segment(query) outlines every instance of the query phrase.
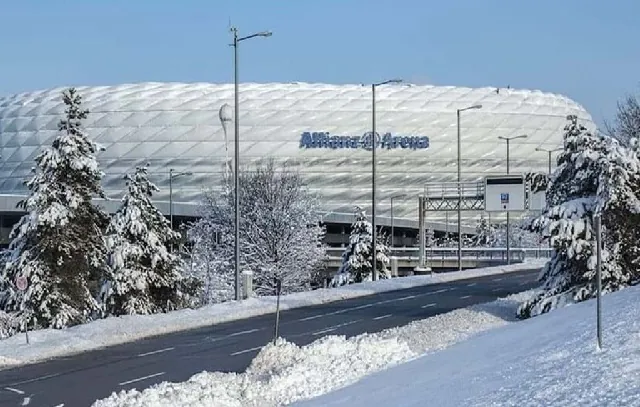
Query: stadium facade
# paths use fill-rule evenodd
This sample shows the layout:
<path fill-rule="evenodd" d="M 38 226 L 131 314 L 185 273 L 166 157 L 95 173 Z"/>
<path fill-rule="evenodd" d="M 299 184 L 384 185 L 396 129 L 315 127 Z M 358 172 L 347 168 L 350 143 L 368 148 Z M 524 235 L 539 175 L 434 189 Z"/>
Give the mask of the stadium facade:
<path fill-rule="evenodd" d="M 589 128 L 595 127 L 592 118 L 582 106 L 562 95 L 528 90 L 392 84 L 376 88 L 377 171 L 378 211 L 381 225 L 389 223 L 392 196 L 405 195 L 393 201 L 396 226 L 412 227 L 417 219 L 417 197 L 427 183 L 456 181 L 457 171 L 457 139 L 456 110 L 479 104 L 481 109 L 464 111 L 461 115 L 461 179 L 468 181 L 482 180 L 485 175 L 504 174 L 506 170 L 506 144 L 498 138 L 525 134 L 529 137 L 511 143 L 510 163 L 511 173 L 547 172 L 548 154 L 536 151 L 537 147 L 548 149 L 560 147 L 567 114 L 574 114 Z M 232 84 L 142 83 L 111 86 L 77 87 L 90 113 L 85 125 L 88 134 L 106 149 L 98 155 L 105 176 L 103 183 L 106 194 L 115 201 L 106 203 L 108 209 L 115 209 L 124 189 L 123 175 L 143 163 L 149 163 L 151 178 L 162 189 L 155 197 L 160 208 L 168 212 L 169 188 L 169 169 L 190 174 L 173 179 L 174 214 L 178 216 L 194 216 L 203 188 L 219 187 L 234 153 L 233 107 L 234 89 Z M 310 189 L 319 194 L 327 220 L 340 224 L 351 222 L 354 205 L 370 210 L 372 98 L 370 86 L 296 83 L 245 84 L 240 85 L 240 156 L 243 167 L 267 158 L 298 167 Z M 0 211 L 3 229 L 15 221 L 16 202 L 26 192 L 22 181 L 29 176 L 35 157 L 56 135 L 58 122 L 64 113 L 61 93 L 65 87 L 0 97 Z M 433 213 L 428 220 L 433 222 L 444 221 L 445 213 Z"/>

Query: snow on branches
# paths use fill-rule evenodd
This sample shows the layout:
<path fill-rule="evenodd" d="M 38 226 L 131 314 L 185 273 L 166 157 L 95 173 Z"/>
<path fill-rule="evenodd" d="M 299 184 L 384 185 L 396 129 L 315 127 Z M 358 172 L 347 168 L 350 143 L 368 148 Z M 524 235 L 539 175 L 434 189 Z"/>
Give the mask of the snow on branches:
<path fill-rule="evenodd" d="M 180 235 L 171 229 L 169 222 L 153 204 L 151 200 L 153 193 L 159 190 L 156 185 L 149 181 L 146 166 L 138 166 L 133 175 L 129 174 L 125 175 L 128 191 L 122 199 L 122 205 L 114 215 L 107 229 L 107 246 L 110 261 L 105 274 L 105 311 L 112 315 L 135 314 L 149 314 L 168 310 L 176 306 L 180 300 L 180 260 L 178 256 L 169 252 L 168 246 L 178 241 Z"/>
<path fill-rule="evenodd" d="M 551 179 L 546 192 L 547 205 L 542 215 L 531 223 L 532 230 L 550 236 L 554 252 L 551 259 L 542 270 L 540 278 L 543 282 L 542 292 L 533 299 L 521 305 L 518 311 L 519 317 L 530 317 L 549 311 L 560 304 L 585 300 L 595 295 L 595 261 L 596 249 L 593 222 L 594 215 L 601 215 L 603 228 L 603 288 L 606 293 L 616 290 L 638 280 L 638 227 L 640 172 L 640 162 L 636 153 L 622 146 L 613 138 L 591 134 L 584 126 L 579 125 L 575 116 L 569 116 L 570 123 L 565 127 L 564 150 L 558 157 L 558 166 Z"/>
<path fill-rule="evenodd" d="M 271 295 L 275 293 L 274 277 L 282 280 L 282 294 L 309 289 L 312 280 L 321 269 L 326 254 L 322 242 L 324 231 L 319 222 L 317 198 L 306 189 L 300 175 L 286 167 L 278 169 L 272 159 L 265 164 L 259 164 L 253 169 L 244 169 L 240 174 L 240 257 L 241 271 L 248 269 L 254 272 L 254 292 L 259 295 Z M 221 192 L 209 191 L 201 209 L 201 219 L 193 224 L 188 233 L 189 240 L 193 244 L 194 264 L 206 276 L 203 280 L 204 286 L 214 298 L 230 298 L 227 290 L 233 286 L 232 278 L 235 274 L 233 259 L 234 241 L 234 190 L 226 184 Z"/>
<path fill-rule="evenodd" d="M 357 208 L 354 222 L 351 227 L 351 231 L 349 243 L 342 256 L 342 264 L 330 284 L 330 286 L 338 286 L 353 283 L 372 280 L 373 265 L 372 260 L 373 255 L 372 251 L 373 233 L 372 224 L 367 220 L 366 215 L 363 209 Z M 390 249 L 384 242 L 385 238 L 379 234 L 376 244 L 376 256 L 377 260 L 376 267 L 379 272 L 380 278 L 390 278 L 390 274 L 388 269 Z"/>
<path fill-rule="evenodd" d="M 103 174 L 99 169 L 96 154 L 101 148 L 87 137 L 82 127 L 82 122 L 89 113 L 81 107 L 81 96 L 72 88 L 62 94 L 66 107 L 65 116 L 59 123 L 59 131 L 51 146 L 43 150 L 36 158 L 32 178 L 25 183 L 31 194 L 17 205 L 27 213 L 14 227 L 10 236 L 9 257 L 2 273 L 3 285 L 7 291 L 0 306 L 7 312 L 15 311 L 20 312 L 25 323 L 35 323 L 47 327 L 60 328 L 86 321 L 98 307 L 90 289 L 92 281 L 96 281 L 100 273 L 105 253 L 102 231 L 108 221 L 108 216 L 91 202 L 93 197 L 105 197 L 100 184 Z M 23 293 L 14 286 L 17 277 L 25 277 L 28 282 L 28 289 Z"/>

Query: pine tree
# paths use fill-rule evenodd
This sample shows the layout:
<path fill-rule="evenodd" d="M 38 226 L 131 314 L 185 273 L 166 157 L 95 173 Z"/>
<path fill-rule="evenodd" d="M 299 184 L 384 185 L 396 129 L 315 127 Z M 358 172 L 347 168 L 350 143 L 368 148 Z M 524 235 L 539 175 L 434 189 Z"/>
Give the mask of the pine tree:
<path fill-rule="evenodd" d="M 634 281 L 634 266 L 624 265 L 622 248 L 625 244 L 638 245 L 625 237 L 614 233 L 628 217 L 637 218 L 639 207 L 637 198 L 640 161 L 621 147 L 615 140 L 590 133 L 585 127 L 578 124 L 576 116 L 571 116 L 564 138 L 564 150 L 558 158 L 558 166 L 550 181 L 546 194 L 547 206 L 542 216 L 532 222 L 532 230 L 551 236 L 554 253 L 541 272 L 542 293 L 521 305 L 517 312 L 520 317 L 534 316 L 548 311 L 560 304 L 585 300 L 595 295 L 595 280 L 596 250 L 592 216 L 598 214 L 603 215 L 604 245 L 602 252 L 602 274 L 604 292 L 613 291 Z"/>
<path fill-rule="evenodd" d="M 367 219 L 364 210 L 358 208 L 356 212 L 354 223 L 352 223 L 349 243 L 342 256 L 342 264 L 330 284 L 332 286 L 337 286 L 346 284 L 372 280 L 372 250 L 373 232 L 372 225 Z M 378 235 L 376 247 L 377 253 L 377 260 L 376 267 L 379 272 L 380 278 L 391 278 L 388 269 L 390 249 L 384 242 L 385 240 L 384 236 Z"/>
<path fill-rule="evenodd" d="M 128 191 L 123 198 L 121 206 L 112 218 L 107 230 L 107 247 L 111 260 L 105 276 L 105 283 L 109 289 L 106 298 L 106 312 L 112 315 L 135 314 L 149 314 L 168 310 L 180 303 L 180 285 L 181 275 L 179 274 L 180 258 L 168 250 L 168 245 L 178 242 L 180 234 L 171 229 L 169 222 L 153 204 L 151 200 L 153 193 L 159 190 L 148 178 L 146 166 L 136 167 L 135 174 L 126 176 Z"/>
<path fill-rule="evenodd" d="M 73 88 L 63 93 L 66 117 L 60 121 L 58 134 L 49 148 L 44 149 L 36 158 L 36 166 L 33 177 L 25 183 L 30 192 L 29 196 L 17 205 L 27 213 L 11 231 L 10 257 L 4 269 L 2 279 L 8 288 L 2 307 L 7 311 L 20 311 L 23 315 L 23 322 L 47 327 L 60 328 L 87 321 L 98 308 L 92 292 L 101 272 L 105 251 L 102 231 L 108 221 L 108 216 L 91 202 L 93 197 L 105 197 L 100 184 L 103 174 L 99 169 L 96 157 L 99 146 L 88 139 L 82 127 L 82 120 L 86 119 L 89 112 L 81 108 L 81 97 Z M 16 290 L 15 281 L 20 275 L 28 280 L 28 289 L 23 293 Z"/>

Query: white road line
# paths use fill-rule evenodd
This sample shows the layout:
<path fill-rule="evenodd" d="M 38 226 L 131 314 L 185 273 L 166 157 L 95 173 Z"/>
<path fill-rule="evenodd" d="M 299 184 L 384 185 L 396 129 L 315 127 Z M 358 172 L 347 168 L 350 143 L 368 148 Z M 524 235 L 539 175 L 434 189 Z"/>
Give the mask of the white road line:
<path fill-rule="evenodd" d="M 478 284 L 476 283 L 471 283 L 466 285 L 468 286 L 466 287 L 472 287 Z"/>
<path fill-rule="evenodd" d="M 229 354 L 232 356 L 233 356 L 249 352 L 260 349 L 264 346 L 258 346 L 253 348 L 242 350 L 243 351 L 239 351 Z"/>
<path fill-rule="evenodd" d="M 29 397 L 25 397 L 23 400 L 22 404 L 20 405 L 25 406 L 26 406 L 30 404 L 31 398 Z"/>
<path fill-rule="evenodd" d="M 25 392 L 18 389 L 9 387 L 5 387 L 5 391 L 6 390 L 22 395 L 23 394 L 25 394 Z"/>
<path fill-rule="evenodd" d="M 319 335 L 333 331 L 337 329 L 338 328 L 329 328 L 327 329 L 326 329 L 312 333 L 312 335 L 316 336 Z"/>
<path fill-rule="evenodd" d="M 409 299 L 416 298 L 416 295 L 411 295 L 407 296 L 397 299 L 399 301 L 403 301 Z"/>
<path fill-rule="evenodd" d="M 170 348 L 166 348 L 148 352 L 139 354 L 136 356 L 141 357 L 161 353 L 173 350 L 176 349 L 173 347 L 168 347 Z"/>
<path fill-rule="evenodd" d="M 424 309 L 425 308 L 431 307 L 437 305 L 434 303 L 429 303 L 431 304 L 427 304 L 420 307 Z"/>
<path fill-rule="evenodd" d="M 471 297 L 471 295 L 468 295 L 460 297 L 462 299 L 467 299 Z"/>
<path fill-rule="evenodd" d="M 432 294 L 436 294 L 446 292 L 450 290 L 448 289 L 442 289 L 432 292 Z"/>
<path fill-rule="evenodd" d="M 133 383 L 141 381 L 155 377 L 160 376 L 165 374 L 165 372 L 161 372 L 138 378 L 123 382 L 119 383 L 120 386 L 122 386 Z"/>
<path fill-rule="evenodd" d="M 378 320 L 386 318 L 392 316 L 392 314 L 388 314 L 386 315 L 375 317 L 374 316 L 373 320 Z"/>
<path fill-rule="evenodd" d="M 495 278 L 491 281 L 498 282 L 503 280 L 503 278 Z"/>
<path fill-rule="evenodd" d="M 60 404 L 54 407 L 64 407 L 64 403 Z"/>
<path fill-rule="evenodd" d="M 494 292 L 499 292 L 503 290 L 500 288 L 495 288 L 491 291 Z"/>
<path fill-rule="evenodd" d="M 316 319 L 327 315 L 325 314 L 319 314 L 312 316 L 303 318 L 298 320 L 299 321 L 306 321 Z"/>
<path fill-rule="evenodd" d="M 255 328 L 257 329 L 252 329 L 244 331 L 237 332 L 229 335 L 227 336 L 230 337 L 247 334 L 259 331 L 261 329 L 259 329 Z"/>

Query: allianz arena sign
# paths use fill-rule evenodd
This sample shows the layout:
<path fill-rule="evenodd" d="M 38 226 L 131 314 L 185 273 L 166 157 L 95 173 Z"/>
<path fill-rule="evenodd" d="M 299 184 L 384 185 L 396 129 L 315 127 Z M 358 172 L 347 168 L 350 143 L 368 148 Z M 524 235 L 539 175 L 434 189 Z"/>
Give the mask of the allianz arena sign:
<path fill-rule="evenodd" d="M 361 149 L 372 150 L 372 141 L 371 132 L 367 132 L 360 136 L 349 136 L 333 135 L 328 132 L 302 132 L 300 142 L 300 148 L 313 149 Z M 382 134 L 376 133 L 376 148 L 389 149 L 399 149 L 424 150 L 429 148 L 429 138 L 425 136 L 400 136 L 389 133 Z"/>

